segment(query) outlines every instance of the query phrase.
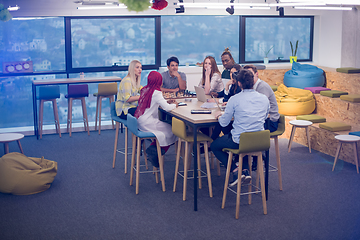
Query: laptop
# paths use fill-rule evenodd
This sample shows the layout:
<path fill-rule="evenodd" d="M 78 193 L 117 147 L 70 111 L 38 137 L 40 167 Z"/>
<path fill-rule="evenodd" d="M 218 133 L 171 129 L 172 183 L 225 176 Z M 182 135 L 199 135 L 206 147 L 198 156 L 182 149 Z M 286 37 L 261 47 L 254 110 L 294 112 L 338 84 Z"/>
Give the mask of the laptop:
<path fill-rule="evenodd" d="M 212 95 L 211 95 L 214 100 L 220 111 L 225 111 L 225 108 L 226 106 L 219 105 L 214 96 Z"/>
<path fill-rule="evenodd" d="M 205 90 L 202 87 L 194 86 L 196 94 L 196 96 L 198 100 L 198 101 L 205 102 L 207 101 L 207 98 L 205 94 Z"/>

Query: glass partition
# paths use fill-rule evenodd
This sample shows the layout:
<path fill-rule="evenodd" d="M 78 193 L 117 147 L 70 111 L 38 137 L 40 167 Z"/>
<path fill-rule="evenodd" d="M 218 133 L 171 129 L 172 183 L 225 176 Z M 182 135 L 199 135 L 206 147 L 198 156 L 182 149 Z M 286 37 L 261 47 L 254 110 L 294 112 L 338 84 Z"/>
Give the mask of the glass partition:
<path fill-rule="evenodd" d="M 214 57 L 218 64 L 222 64 L 220 56 L 226 47 L 229 47 L 235 61 L 239 62 L 239 16 L 161 16 L 161 66 L 166 66 L 166 61 L 169 57 L 174 56 L 178 57 L 180 65 L 193 65 L 199 62 L 203 62 L 204 58 L 209 55 Z"/>
<path fill-rule="evenodd" d="M 312 55 L 313 17 L 243 17 L 245 24 L 244 30 L 245 40 L 245 56 L 244 58 L 245 62 L 252 62 L 263 61 L 264 57 L 268 57 L 270 61 L 280 61 L 284 60 L 289 61 L 289 56 L 292 56 L 290 41 L 293 43 L 294 52 L 297 39 L 298 41 L 298 47 L 296 57 L 297 55 L 298 60 L 305 60 L 309 61 L 312 60 Z"/>

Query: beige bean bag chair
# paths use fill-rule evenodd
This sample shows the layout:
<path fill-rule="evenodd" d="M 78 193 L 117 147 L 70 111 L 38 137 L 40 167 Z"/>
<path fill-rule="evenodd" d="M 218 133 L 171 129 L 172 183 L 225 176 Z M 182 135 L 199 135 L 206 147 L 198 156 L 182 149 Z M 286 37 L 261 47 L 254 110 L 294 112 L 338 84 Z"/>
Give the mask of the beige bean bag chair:
<path fill-rule="evenodd" d="M 297 88 L 289 87 L 289 88 L 282 84 L 278 88 L 274 93 L 276 97 L 280 114 L 287 115 L 287 116 L 304 115 L 311 114 L 315 109 L 315 100 L 311 91 Z"/>
<path fill-rule="evenodd" d="M 20 153 L 13 152 L 7 154 L 0 158 L 0 192 L 5 193 L 9 193 L 17 195 L 28 195 L 38 193 L 47 190 L 51 185 L 57 173 L 57 162 L 51 161 L 43 158 L 36 158 L 28 157 Z"/>

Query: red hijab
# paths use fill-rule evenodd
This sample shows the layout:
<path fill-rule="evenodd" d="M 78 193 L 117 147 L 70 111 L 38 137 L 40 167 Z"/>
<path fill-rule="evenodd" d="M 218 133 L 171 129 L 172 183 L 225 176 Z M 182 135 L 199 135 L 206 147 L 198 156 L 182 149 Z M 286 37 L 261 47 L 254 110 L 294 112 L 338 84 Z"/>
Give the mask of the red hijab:
<path fill-rule="evenodd" d="M 138 105 L 137 110 L 136 110 L 134 115 L 137 119 L 138 118 L 144 114 L 145 110 L 151 106 L 151 102 L 152 96 L 155 90 L 157 90 L 161 91 L 160 86 L 161 88 L 162 82 L 162 75 L 155 71 L 153 71 L 149 73 L 148 78 L 148 84 L 144 87 L 142 88 L 140 93 L 140 97 L 138 101 Z"/>

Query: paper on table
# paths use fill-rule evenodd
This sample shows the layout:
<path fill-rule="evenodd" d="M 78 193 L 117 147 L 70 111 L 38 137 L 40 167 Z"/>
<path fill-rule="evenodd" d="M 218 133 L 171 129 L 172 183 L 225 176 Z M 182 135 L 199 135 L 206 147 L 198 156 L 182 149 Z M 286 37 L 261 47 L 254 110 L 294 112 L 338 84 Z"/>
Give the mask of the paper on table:
<path fill-rule="evenodd" d="M 210 102 L 206 102 L 202 104 L 201 107 L 202 108 L 217 108 L 217 107 L 216 103 Z"/>

